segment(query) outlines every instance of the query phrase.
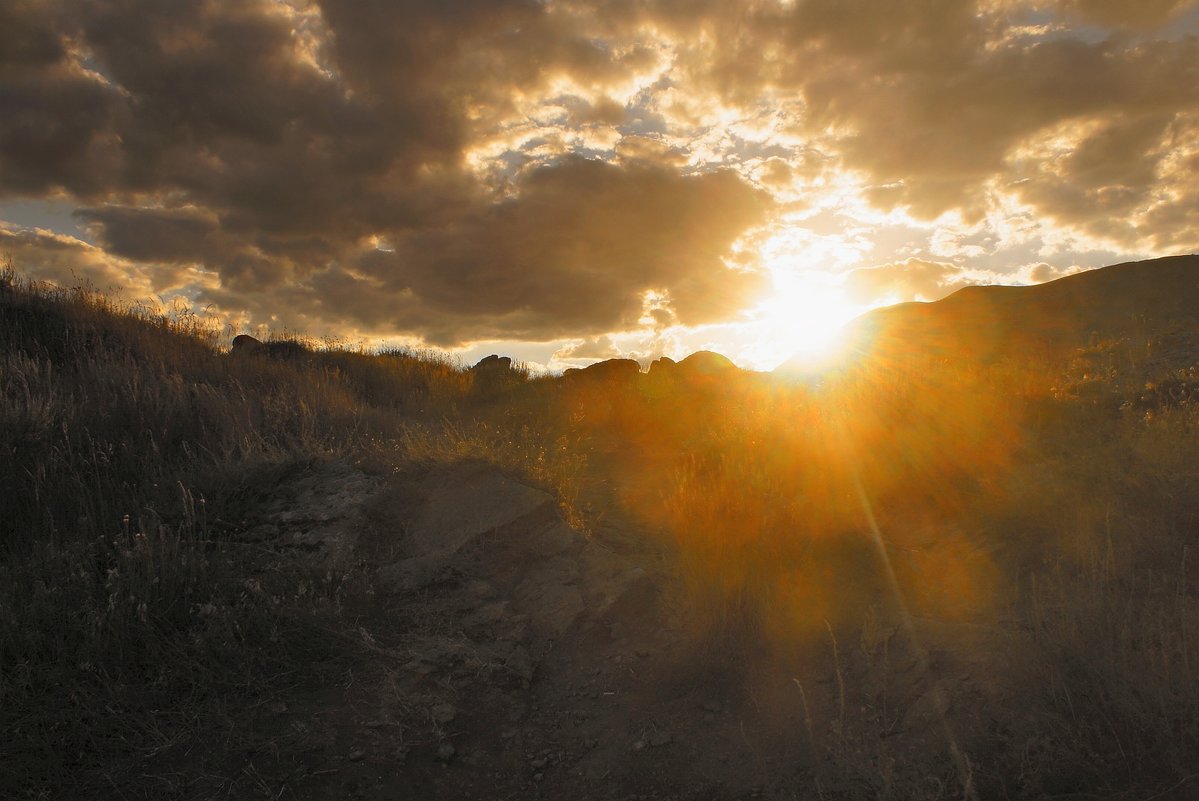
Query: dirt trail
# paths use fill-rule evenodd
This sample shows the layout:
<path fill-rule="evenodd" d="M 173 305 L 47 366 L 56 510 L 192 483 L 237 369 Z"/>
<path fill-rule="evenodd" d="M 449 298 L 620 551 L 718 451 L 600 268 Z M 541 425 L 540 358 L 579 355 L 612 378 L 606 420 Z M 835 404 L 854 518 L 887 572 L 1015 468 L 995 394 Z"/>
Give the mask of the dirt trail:
<path fill-rule="evenodd" d="M 938 656 L 954 679 L 933 680 L 927 660 L 915 658 L 889 630 L 879 630 L 872 645 L 847 644 L 834 664 L 823 647 L 808 660 L 814 680 L 805 683 L 766 660 L 748 670 L 717 654 L 699 652 L 684 631 L 668 553 L 614 510 L 588 537 L 565 524 L 552 497 L 480 463 L 410 468 L 385 478 L 370 476 L 343 462 L 314 466 L 283 483 L 261 507 L 261 520 L 250 534 L 335 570 L 357 563 L 371 586 L 355 630 L 346 633 L 347 649 L 361 655 L 320 690 L 278 699 L 258 725 L 270 730 L 277 752 L 257 758 L 263 791 L 280 798 L 407 798 L 686 799 L 806 797 L 830 748 L 829 720 L 836 729 L 845 679 L 874 688 L 873 699 L 883 698 L 880 726 L 935 732 L 949 704 L 976 703 L 979 692 L 950 654 Z"/>

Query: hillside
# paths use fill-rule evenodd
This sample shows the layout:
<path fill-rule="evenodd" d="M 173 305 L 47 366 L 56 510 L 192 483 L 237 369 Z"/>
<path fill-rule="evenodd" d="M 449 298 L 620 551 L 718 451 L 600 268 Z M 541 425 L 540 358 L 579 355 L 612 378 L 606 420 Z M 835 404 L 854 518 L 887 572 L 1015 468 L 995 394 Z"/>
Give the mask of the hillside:
<path fill-rule="evenodd" d="M 1190 330 L 1195 257 L 1113 267 L 1037 287 L 969 289 L 940 302 L 876 312 L 864 320 L 894 352 L 808 386 L 741 370 L 713 352 L 640 370 L 615 361 L 559 377 L 535 377 L 498 355 L 470 369 L 432 353 L 370 353 L 291 340 L 230 351 L 220 330 L 187 309 L 155 315 L 86 289 L 63 290 L 0 273 L 0 729 L 0 797 L 152 799 L 250 798 L 839 799 L 1185 799 L 1194 797 L 1199 750 L 1199 560 L 1199 359 L 1193 349 L 1160 345 Z"/>
<path fill-rule="evenodd" d="M 846 330 L 847 349 L 860 361 L 892 362 L 902 359 L 951 359 L 987 363 L 1009 358 L 1059 359 L 1103 341 L 1128 341 L 1144 347 L 1146 357 L 1155 356 L 1159 350 L 1183 347 L 1199 351 L 1199 256 L 1190 255 L 1121 264 L 1079 273 L 1035 286 L 968 286 L 936 302 L 899 304 L 874 310 L 854 321 Z M 804 369 L 802 364 L 786 363 L 775 371 L 780 374 Z"/>

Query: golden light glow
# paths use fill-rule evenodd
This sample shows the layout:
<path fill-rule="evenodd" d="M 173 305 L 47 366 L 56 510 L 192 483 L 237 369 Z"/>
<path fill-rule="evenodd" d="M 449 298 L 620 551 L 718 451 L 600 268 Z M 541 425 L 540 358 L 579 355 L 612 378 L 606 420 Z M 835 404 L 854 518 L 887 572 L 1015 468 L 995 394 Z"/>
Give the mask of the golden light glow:
<path fill-rule="evenodd" d="M 831 275 L 819 273 L 775 271 L 771 295 L 757 307 L 764 324 L 762 351 L 763 358 L 773 357 L 775 365 L 792 358 L 816 368 L 835 359 L 841 342 L 841 333 L 846 323 L 866 309 L 852 303 Z"/>

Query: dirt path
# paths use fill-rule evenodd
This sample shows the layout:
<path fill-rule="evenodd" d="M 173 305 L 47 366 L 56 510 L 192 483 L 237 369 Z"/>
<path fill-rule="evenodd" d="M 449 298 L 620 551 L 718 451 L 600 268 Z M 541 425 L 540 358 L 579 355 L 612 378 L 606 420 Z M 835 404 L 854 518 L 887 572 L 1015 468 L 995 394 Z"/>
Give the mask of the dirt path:
<path fill-rule="evenodd" d="M 707 652 L 686 634 L 667 553 L 615 511 L 588 537 L 563 523 L 553 498 L 479 463 L 411 469 L 375 478 L 345 464 L 331 462 L 290 477 L 263 505 L 259 536 L 336 570 L 355 563 L 369 587 L 344 637 L 351 659 L 332 670 L 323 686 L 276 699 L 255 718 L 273 752 L 248 755 L 246 770 L 266 797 L 392 799 L 426 798 L 663 799 L 802 798 L 819 786 L 822 766 L 834 748 L 842 759 L 852 746 L 846 736 L 845 682 L 867 689 L 849 714 L 859 723 L 869 720 L 880 738 L 903 729 L 929 733 L 934 741 L 949 703 L 971 703 L 978 689 L 959 679 L 941 681 L 888 630 L 877 631 L 873 643 L 847 643 L 835 658 L 826 644 L 791 662 L 808 662 L 804 679 L 766 658 L 757 662 Z M 961 674 L 949 654 L 939 654 L 941 673 Z"/>

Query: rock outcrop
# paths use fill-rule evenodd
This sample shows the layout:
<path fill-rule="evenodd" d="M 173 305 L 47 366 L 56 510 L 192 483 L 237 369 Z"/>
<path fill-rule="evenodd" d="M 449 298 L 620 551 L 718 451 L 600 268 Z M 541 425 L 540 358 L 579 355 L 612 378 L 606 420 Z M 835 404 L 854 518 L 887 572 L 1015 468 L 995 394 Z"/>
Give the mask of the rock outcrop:
<path fill-rule="evenodd" d="M 512 369 L 512 360 L 510 357 L 493 354 L 484 358 L 475 364 L 470 370 L 477 374 L 485 374 L 504 373 Z"/>
<path fill-rule="evenodd" d="M 619 358 L 597 362 L 581 369 L 567 371 L 566 376 L 573 380 L 583 380 L 601 382 L 613 382 L 630 383 L 635 380 L 640 373 L 640 366 L 635 360 Z"/>

